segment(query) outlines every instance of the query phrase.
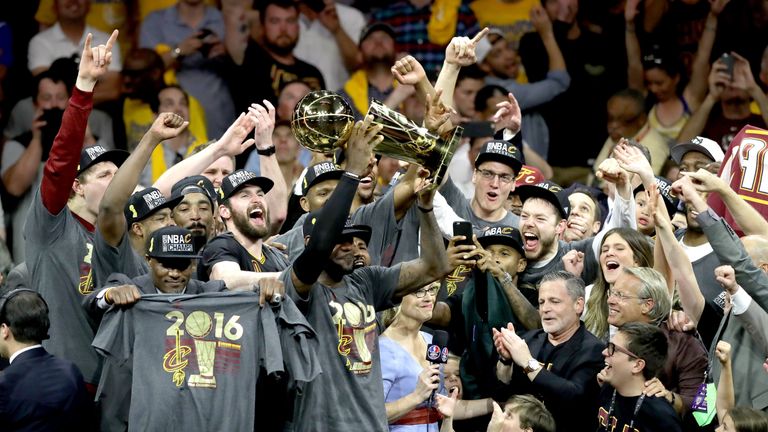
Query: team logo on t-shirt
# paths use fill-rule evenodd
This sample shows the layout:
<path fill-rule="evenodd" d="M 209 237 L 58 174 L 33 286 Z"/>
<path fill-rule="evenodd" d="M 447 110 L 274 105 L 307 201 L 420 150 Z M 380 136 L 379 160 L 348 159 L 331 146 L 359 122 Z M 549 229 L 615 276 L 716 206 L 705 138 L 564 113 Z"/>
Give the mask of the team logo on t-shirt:
<path fill-rule="evenodd" d="M 329 304 L 339 339 L 337 349 L 340 355 L 344 358 L 347 369 L 356 374 L 369 374 L 372 367 L 373 352 L 375 348 L 376 328 L 376 315 L 374 307 L 360 302 L 345 302 L 343 305 L 332 300 Z"/>
<path fill-rule="evenodd" d="M 86 253 L 79 265 L 79 276 L 78 290 L 81 295 L 89 295 L 93 290 L 92 267 L 91 263 L 93 250 L 93 245 L 90 243 L 86 243 Z"/>
<path fill-rule="evenodd" d="M 177 387 L 182 387 L 186 381 L 187 387 L 216 388 L 216 373 L 230 374 L 239 370 L 241 344 L 234 343 L 243 337 L 244 327 L 238 323 L 240 315 L 232 315 L 225 323 L 225 314 L 218 312 L 213 313 L 213 319 L 208 312 L 198 310 L 187 314 L 180 310 L 174 310 L 166 313 L 165 317 L 173 322 L 166 332 L 166 352 L 163 358 L 163 369 L 171 375 L 171 379 Z M 195 373 L 186 378 L 187 368 L 191 365 L 196 366 Z"/>

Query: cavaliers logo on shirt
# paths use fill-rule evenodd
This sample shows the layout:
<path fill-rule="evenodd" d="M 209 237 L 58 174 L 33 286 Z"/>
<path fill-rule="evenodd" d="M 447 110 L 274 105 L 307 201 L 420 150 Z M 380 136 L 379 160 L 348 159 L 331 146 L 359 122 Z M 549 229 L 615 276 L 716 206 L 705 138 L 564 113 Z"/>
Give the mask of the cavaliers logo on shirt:
<path fill-rule="evenodd" d="M 79 277 L 78 290 L 81 295 L 89 295 L 93 290 L 92 267 L 91 265 L 93 249 L 93 245 L 90 243 L 85 243 L 87 253 L 83 258 L 79 266 Z"/>
<path fill-rule="evenodd" d="M 177 387 L 181 387 L 186 383 L 188 387 L 216 389 L 216 375 L 220 373 L 233 373 L 239 370 L 241 345 L 234 343 L 243 337 L 244 327 L 238 323 L 240 315 L 232 315 L 225 322 L 225 314 L 215 311 L 212 316 L 207 312 L 198 310 L 187 314 L 180 310 L 173 310 L 164 315 L 172 323 L 166 331 L 166 349 L 163 358 L 163 370 L 171 374 L 171 380 Z"/>

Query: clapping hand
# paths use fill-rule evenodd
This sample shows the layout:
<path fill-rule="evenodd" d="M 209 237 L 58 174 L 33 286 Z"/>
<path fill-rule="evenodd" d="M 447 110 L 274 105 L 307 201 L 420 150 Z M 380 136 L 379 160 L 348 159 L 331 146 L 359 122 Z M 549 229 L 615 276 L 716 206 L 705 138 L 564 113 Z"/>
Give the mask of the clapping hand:
<path fill-rule="evenodd" d="M 263 100 L 264 106 L 254 103 L 248 108 L 249 114 L 252 117 L 255 124 L 255 139 L 257 148 L 263 150 L 273 146 L 272 136 L 275 126 L 275 107 L 267 100 Z"/>

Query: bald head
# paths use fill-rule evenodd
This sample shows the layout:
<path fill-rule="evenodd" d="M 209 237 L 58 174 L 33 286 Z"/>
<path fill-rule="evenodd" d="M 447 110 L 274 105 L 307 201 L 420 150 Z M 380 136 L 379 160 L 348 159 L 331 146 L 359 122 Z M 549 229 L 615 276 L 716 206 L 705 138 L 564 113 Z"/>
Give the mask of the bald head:
<path fill-rule="evenodd" d="M 753 262 L 755 266 L 759 267 L 768 273 L 768 237 L 760 235 L 750 235 L 741 238 L 742 243 Z"/>

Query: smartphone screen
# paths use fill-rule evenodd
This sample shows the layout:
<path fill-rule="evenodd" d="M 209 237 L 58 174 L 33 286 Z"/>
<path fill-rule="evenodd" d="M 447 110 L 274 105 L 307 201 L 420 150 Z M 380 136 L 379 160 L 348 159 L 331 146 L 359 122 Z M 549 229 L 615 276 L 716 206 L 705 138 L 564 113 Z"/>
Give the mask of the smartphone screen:
<path fill-rule="evenodd" d="M 495 133 L 495 125 L 493 122 L 485 121 L 475 121 L 471 122 L 467 122 L 462 125 L 464 129 L 463 136 L 471 138 L 484 137 L 493 137 Z"/>

